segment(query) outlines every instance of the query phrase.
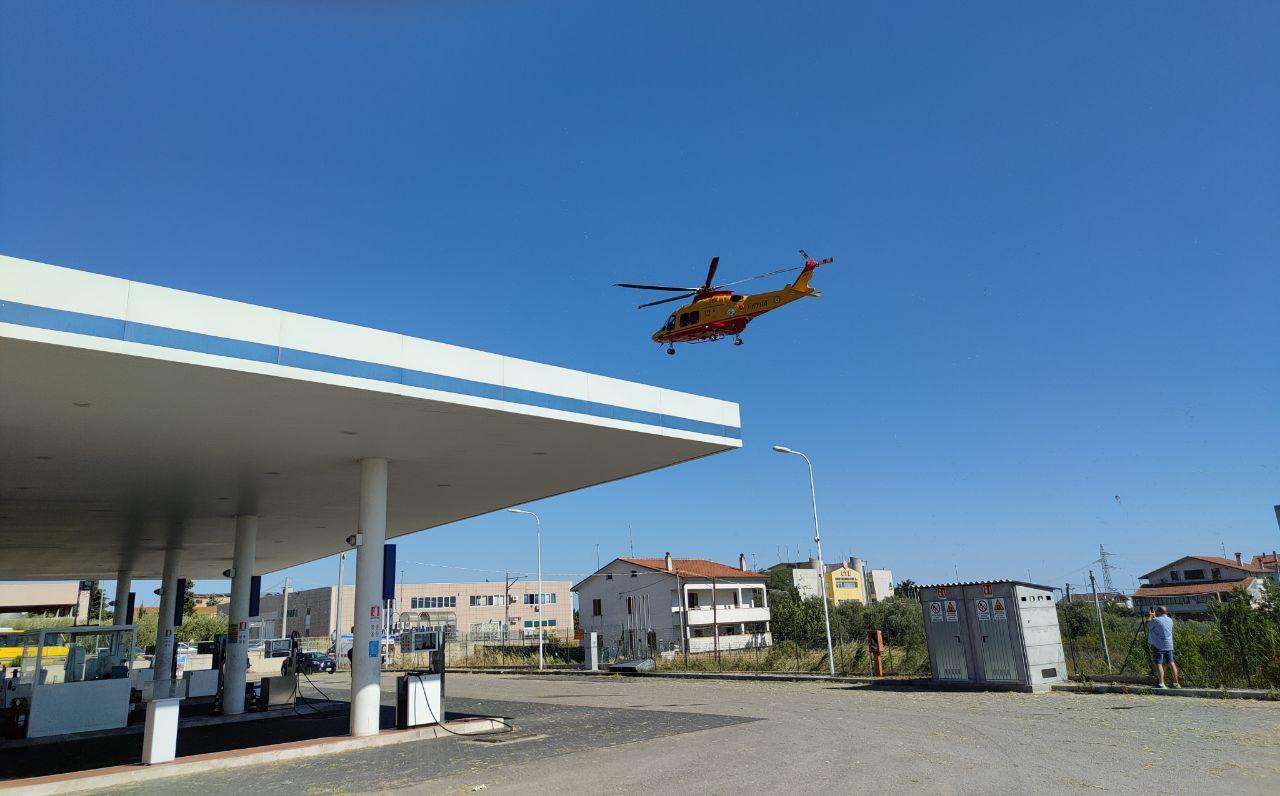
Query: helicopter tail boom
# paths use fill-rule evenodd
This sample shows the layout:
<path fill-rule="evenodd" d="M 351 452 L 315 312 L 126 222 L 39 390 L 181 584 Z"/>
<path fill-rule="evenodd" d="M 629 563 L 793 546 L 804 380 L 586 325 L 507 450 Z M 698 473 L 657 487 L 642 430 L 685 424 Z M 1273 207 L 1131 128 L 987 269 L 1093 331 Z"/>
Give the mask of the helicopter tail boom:
<path fill-rule="evenodd" d="M 828 258 L 818 262 L 810 260 L 805 265 L 802 272 L 790 286 L 791 289 L 802 293 L 806 295 L 816 296 L 820 294 L 817 290 L 811 287 L 809 283 L 813 272 L 818 266 L 832 262 L 833 258 Z"/>

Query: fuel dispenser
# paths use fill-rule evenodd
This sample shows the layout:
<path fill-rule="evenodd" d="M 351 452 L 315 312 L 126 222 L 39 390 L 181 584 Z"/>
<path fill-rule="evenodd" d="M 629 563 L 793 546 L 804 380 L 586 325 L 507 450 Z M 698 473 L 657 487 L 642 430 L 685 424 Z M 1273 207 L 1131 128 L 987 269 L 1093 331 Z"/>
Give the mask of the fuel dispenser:
<path fill-rule="evenodd" d="M 397 679 L 397 701 L 396 705 L 397 727 L 404 728 L 443 723 L 444 718 L 443 697 L 445 685 L 444 651 L 440 643 L 440 634 L 438 629 L 415 628 L 402 632 L 400 639 L 401 654 L 414 666 Z"/>

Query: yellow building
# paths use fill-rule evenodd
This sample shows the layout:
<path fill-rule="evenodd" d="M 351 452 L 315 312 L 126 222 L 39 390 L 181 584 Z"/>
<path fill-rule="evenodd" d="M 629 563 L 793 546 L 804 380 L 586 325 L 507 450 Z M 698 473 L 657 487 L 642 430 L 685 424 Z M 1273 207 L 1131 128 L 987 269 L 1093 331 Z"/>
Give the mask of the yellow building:
<path fill-rule="evenodd" d="M 836 605 L 848 602 L 866 602 L 862 573 L 849 566 L 847 561 L 837 565 L 832 565 L 828 568 L 824 578 L 828 598 Z"/>

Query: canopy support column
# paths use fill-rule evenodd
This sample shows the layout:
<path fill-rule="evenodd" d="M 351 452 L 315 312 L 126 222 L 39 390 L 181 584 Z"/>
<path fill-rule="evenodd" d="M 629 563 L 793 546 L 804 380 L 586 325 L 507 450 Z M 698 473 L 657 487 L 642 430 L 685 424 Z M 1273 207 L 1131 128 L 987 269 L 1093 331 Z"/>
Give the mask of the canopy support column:
<path fill-rule="evenodd" d="M 381 661 L 383 628 L 382 607 L 384 547 L 386 535 L 388 478 L 388 463 L 386 459 L 370 458 L 361 461 L 361 487 L 354 606 L 351 689 L 350 734 L 354 736 L 376 735 L 379 730 L 381 694 Z"/>
<path fill-rule="evenodd" d="M 166 550 L 163 571 L 160 603 L 157 621 L 155 652 L 153 660 L 153 682 L 158 686 L 173 679 L 174 672 L 175 628 L 174 616 L 180 597 L 177 592 L 183 550 L 177 547 L 171 547 Z"/>
<path fill-rule="evenodd" d="M 249 605 L 251 600 L 251 584 L 254 572 L 258 523 L 258 517 L 254 515 L 237 515 L 229 613 L 228 638 L 224 666 L 222 709 L 224 715 L 239 715 L 245 712 L 245 686 L 247 678 Z"/>

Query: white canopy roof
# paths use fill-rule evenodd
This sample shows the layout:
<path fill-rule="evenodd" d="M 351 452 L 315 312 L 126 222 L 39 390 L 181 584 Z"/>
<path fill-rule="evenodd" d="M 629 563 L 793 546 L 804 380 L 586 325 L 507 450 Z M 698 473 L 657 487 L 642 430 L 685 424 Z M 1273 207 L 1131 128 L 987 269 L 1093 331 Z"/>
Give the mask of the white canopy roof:
<path fill-rule="evenodd" d="M 740 447 L 739 413 L 737 404 L 292 313 L 7 257 L 0 257 L 0 579 L 111 577 L 123 567 L 139 578 L 159 577 L 166 546 L 184 547 L 184 575 L 209 579 L 230 566 L 236 513 L 260 515 L 256 571 L 261 574 L 337 553 L 357 524 L 360 458 L 390 459 L 389 536 L 396 536 Z"/>

